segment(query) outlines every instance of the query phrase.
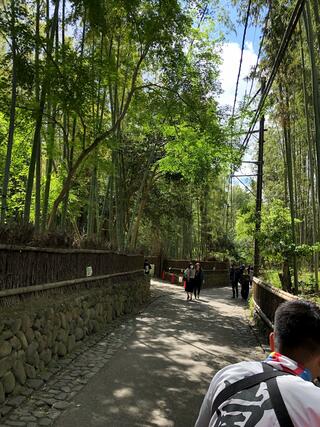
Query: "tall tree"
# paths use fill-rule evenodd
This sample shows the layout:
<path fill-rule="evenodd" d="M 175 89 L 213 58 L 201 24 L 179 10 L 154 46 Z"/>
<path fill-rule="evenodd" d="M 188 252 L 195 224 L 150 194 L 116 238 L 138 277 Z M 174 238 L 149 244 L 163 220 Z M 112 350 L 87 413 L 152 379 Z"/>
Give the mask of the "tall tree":
<path fill-rule="evenodd" d="M 47 95 L 49 88 L 49 75 L 48 70 L 52 55 L 54 43 L 54 39 L 57 26 L 59 11 L 59 0 L 56 0 L 55 4 L 53 16 L 51 21 L 46 55 L 46 65 L 39 98 L 39 102 L 37 109 L 35 128 L 33 140 L 32 151 L 29 168 L 24 209 L 24 220 L 27 224 L 30 220 L 30 212 L 32 197 L 32 193 L 34 182 L 35 167 L 37 158 L 39 155 L 41 140 L 41 133 L 44 111 Z"/>
<path fill-rule="evenodd" d="M 11 100 L 10 113 L 10 120 L 8 136 L 7 150 L 4 173 L 2 189 L 1 216 L 1 222 L 5 222 L 6 218 L 7 204 L 8 187 L 10 175 L 10 170 L 12 154 L 12 150 L 14 141 L 15 119 L 16 113 L 17 85 L 17 54 L 16 31 L 16 14 L 17 2 L 11 0 L 10 5 L 10 11 L 6 11 L 10 18 L 9 27 L 10 25 L 11 44 L 12 66 Z"/>

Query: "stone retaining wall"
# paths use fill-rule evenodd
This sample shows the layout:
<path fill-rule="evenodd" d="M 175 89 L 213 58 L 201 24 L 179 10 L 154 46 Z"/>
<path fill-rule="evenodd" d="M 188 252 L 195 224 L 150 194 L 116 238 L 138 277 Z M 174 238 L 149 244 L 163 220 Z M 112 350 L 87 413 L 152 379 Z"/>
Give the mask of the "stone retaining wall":
<path fill-rule="evenodd" d="M 121 282 L 120 277 L 113 282 L 107 281 L 103 283 L 90 284 L 90 289 L 85 288 L 73 290 L 67 294 L 51 293 L 30 299 L 8 308 L 2 308 L 0 316 L 0 403 L 4 402 L 7 396 L 25 394 L 28 389 L 37 388 L 41 374 L 45 373 L 46 367 L 52 366 L 58 358 L 62 358 L 75 349 L 78 343 L 90 335 L 102 330 L 106 324 L 121 315 L 137 311 L 149 299 L 150 289 L 150 282 L 141 274 Z"/>

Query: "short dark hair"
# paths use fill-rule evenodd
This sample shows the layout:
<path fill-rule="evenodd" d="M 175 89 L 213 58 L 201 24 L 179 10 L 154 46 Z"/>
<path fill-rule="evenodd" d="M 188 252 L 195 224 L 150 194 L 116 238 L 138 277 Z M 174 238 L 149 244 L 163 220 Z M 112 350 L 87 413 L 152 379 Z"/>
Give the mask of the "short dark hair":
<path fill-rule="evenodd" d="M 302 349 L 309 353 L 320 352 L 320 307 L 311 302 L 299 300 L 283 302 L 276 310 L 274 327 L 276 344 L 276 349 L 283 351 L 297 349 Z"/>

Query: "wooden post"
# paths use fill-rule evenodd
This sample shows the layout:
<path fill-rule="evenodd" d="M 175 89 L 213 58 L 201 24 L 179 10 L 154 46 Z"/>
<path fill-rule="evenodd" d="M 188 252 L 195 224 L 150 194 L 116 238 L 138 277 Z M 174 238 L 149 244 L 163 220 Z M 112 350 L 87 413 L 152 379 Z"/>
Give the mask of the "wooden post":
<path fill-rule="evenodd" d="M 263 160 L 264 138 L 264 128 L 265 118 L 263 114 L 260 119 L 259 136 L 258 164 L 257 185 L 256 199 L 255 220 L 255 229 L 254 252 L 254 274 L 256 277 L 259 275 L 260 265 L 260 254 L 259 235 L 261 228 L 261 215 L 262 199 L 263 177 Z M 264 92 L 265 88 L 265 80 L 264 77 L 261 81 L 261 96 L 263 97 Z"/>

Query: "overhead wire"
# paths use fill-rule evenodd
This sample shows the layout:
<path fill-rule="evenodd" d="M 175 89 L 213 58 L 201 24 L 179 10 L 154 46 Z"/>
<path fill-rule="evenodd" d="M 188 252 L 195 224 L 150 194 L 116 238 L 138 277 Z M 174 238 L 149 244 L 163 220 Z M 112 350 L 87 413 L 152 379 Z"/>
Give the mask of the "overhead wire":
<path fill-rule="evenodd" d="M 237 98 L 239 84 L 243 59 L 243 55 L 246 37 L 247 30 L 250 14 L 250 12 L 252 0 L 249 0 L 246 15 L 245 23 L 242 41 L 241 52 L 240 60 L 239 65 L 237 80 L 236 84 L 234 100 L 232 112 L 232 117 L 234 116 Z"/>
<path fill-rule="evenodd" d="M 279 48 L 269 77 L 266 84 L 265 88 L 263 92 L 250 127 L 242 144 L 242 150 L 246 149 L 247 146 L 255 126 L 264 106 L 267 97 L 270 91 L 275 78 L 291 40 L 291 38 L 301 16 L 306 0 L 298 0 L 294 9 L 283 37 Z M 241 63 L 239 69 L 238 78 L 240 79 Z M 233 110 L 233 114 L 235 108 L 236 100 L 236 95 Z M 261 51 L 262 49 L 262 43 L 264 40 L 264 36 L 261 43 Z M 232 191 L 232 184 L 231 186 L 231 193 Z M 237 88 L 236 89 L 236 94 L 237 96 Z M 238 81 L 237 79 L 237 85 L 238 87 Z M 243 46 L 244 48 L 244 41 Z"/>
<path fill-rule="evenodd" d="M 298 0 L 287 27 L 285 33 L 283 37 L 275 60 L 269 77 L 266 84 L 265 89 L 262 95 L 260 100 L 255 114 L 248 132 L 242 144 L 243 151 L 247 146 L 251 135 L 251 133 L 255 126 L 263 108 L 267 97 L 269 93 L 280 65 L 283 59 L 286 52 L 291 39 L 293 33 L 301 16 L 306 0 Z"/>
<path fill-rule="evenodd" d="M 232 113 L 232 117 L 234 118 L 235 109 L 237 97 L 239 83 L 241 72 L 245 42 L 248 24 L 250 15 L 251 5 L 251 1 L 249 1 L 248 4 L 246 19 L 245 25 L 242 42 L 241 56 L 240 61 L 236 85 L 235 96 Z M 258 52 L 257 59 L 253 72 L 253 76 L 256 75 L 256 71 L 258 67 L 263 46 L 270 12 L 270 8 L 269 7 L 266 17 Z M 248 97 L 250 98 L 245 108 L 248 108 L 257 97 L 261 90 L 260 88 L 258 89 L 252 98 L 251 97 L 254 81 L 254 76 L 252 80 L 250 89 Z M 230 179 L 230 183 L 232 188 L 232 169 L 231 167 Z M 240 179 L 236 177 L 240 182 L 244 187 L 245 185 Z M 247 86 L 246 88 L 246 94 L 247 92 Z M 241 127 L 242 129 L 242 124 Z"/>
<path fill-rule="evenodd" d="M 234 176 L 234 178 L 235 178 L 250 192 L 254 197 L 255 195 L 249 187 L 237 176 Z"/>
<path fill-rule="evenodd" d="M 258 53 L 256 63 L 253 70 L 252 74 L 253 76 L 251 80 L 251 85 L 249 93 L 247 97 L 249 99 L 247 103 L 244 107 L 244 110 L 247 110 L 260 92 L 261 91 L 260 87 L 252 98 L 251 99 L 251 95 L 254 83 L 257 70 L 259 64 L 262 51 L 266 34 L 266 31 L 269 19 L 271 7 L 270 7 L 266 15 L 262 32 L 262 37 L 261 35 Z M 243 118 L 240 127 L 241 130 L 243 128 L 244 118 Z"/>
<path fill-rule="evenodd" d="M 198 21 L 197 29 L 199 30 L 207 12 L 209 4 L 209 2 L 207 2 L 204 7 L 200 16 L 199 23 Z M 189 49 L 189 53 L 191 49 L 192 49 L 195 39 L 194 37 L 191 41 L 188 51 Z"/>
<path fill-rule="evenodd" d="M 248 0 L 248 4 L 244 28 L 242 40 L 241 51 L 240 59 L 239 64 L 238 74 L 237 78 L 235 91 L 234 100 L 232 111 L 232 120 L 234 117 L 238 92 L 240 78 L 242 66 L 244 49 L 245 45 L 246 35 L 249 21 L 251 6 L 252 0 Z M 233 171 L 231 166 L 230 175 L 230 184 L 231 190 L 230 194 L 231 198 L 230 207 L 230 212 L 231 222 L 232 224 L 232 177 Z"/>
<path fill-rule="evenodd" d="M 246 86 L 245 90 L 244 99 L 248 99 L 246 98 L 251 95 L 248 94 L 249 81 L 253 80 L 248 77 L 250 76 L 247 76 L 246 79 Z M 257 31 L 257 26 L 255 26 L 254 29 L 254 33 L 253 37 L 252 46 L 256 45 L 255 44 Z"/>
<path fill-rule="evenodd" d="M 256 62 L 253 72 L 253 77 L 251 83 L 251 85 L 248 97 L 250 99 L 254 83 L 256 73 L 259 63 L 266 34 L 267 27 L 268 25 L 271 7 L 270 5 L 270 8 L 269 8 L 266 16 L 263 30 L 260 44 Z"/>
<path fill-rule="evenodd" d="M 261 92 L 261 88 L 259 88 L 253 96 L 248 102 L 246 106 L 247 109 L 252 103 L 253 103 L 256 98 L 260 93 Z"/>
<path fill-rule="evenodd" d="M 253 88 L 254 83 L 257 70 L 259 64 L 262 51 L 266 35 L 266 32 L 269 20 L 270 12 L 270 7 L 266 15 L 261 37 L 260 40 L 259 48 L 257 58 L 253 71 L 253 76 L 251 80 L 251 84 L 248 96 L 249 99 L 244 109 L 248 109 L 253 102 L 255 101 L 256 97 L 260 94 L 261 90 L 261 88 L 258 89 L 255 94 L 251 97 L 251 95 Z M 239 184 L 243 185 L 252 195 L 253 193 L 247 185 L 239 178 L 235 176 L 235 178 L 241 183 Z M 241 124 L 240 129 L 242 129 L 243 123 L 243 119 Z M 246 90 L 246 95 L 247 93 L 247 88 Z"/>

